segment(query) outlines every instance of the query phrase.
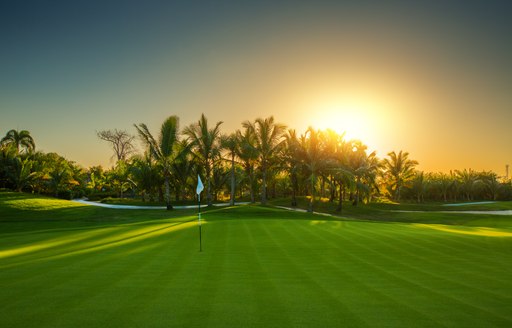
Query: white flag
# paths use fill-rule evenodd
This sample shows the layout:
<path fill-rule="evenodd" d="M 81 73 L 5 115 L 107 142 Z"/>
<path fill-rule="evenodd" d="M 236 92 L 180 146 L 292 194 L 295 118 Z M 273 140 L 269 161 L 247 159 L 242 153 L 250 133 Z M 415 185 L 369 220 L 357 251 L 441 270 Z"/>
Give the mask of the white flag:
<path fill-rule="evenodd" d="M 200 194 L 204 188 L 203 184 L 199 175 L 198 176 L 198 182 L 196 190 L 196 194 L 199 195 L 200 195 Z"/>

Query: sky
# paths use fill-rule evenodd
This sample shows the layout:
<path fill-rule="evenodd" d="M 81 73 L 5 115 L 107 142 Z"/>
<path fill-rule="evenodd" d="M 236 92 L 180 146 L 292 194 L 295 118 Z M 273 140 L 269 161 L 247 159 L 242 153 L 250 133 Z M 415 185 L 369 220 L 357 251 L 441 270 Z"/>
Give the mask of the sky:
<path fill-rule="evenodd" d="M 304 134 L 308 126 L 346 132 L 347 137 L 360 139 L 382 159 L 391 151 L 408 151 L 411 158 L 420 162 L 418 169 L 428 171 L 447 171 L 455 169 L 491 170 L 504 176 L 506 164 L 512 164 L 512 1 L 221 1 L 0 1 L 0 136 L 11 129 L 30 130 L 38 150 L 58 153 L 86 167 L 94 165 L 113 166 L 112 152 L 107 143 L 96 138 L 96 130 L 123 129 L 135 134 L 134 124 L 145 123 L 156 135 L 165 117 L 179 115 L 181 128 L 197 121 L 203 112 L 212 123 L 223 120 L 222 131 L 228 133 L 240 128 L 243 121 L 273 115 L 277 121 Z"/>

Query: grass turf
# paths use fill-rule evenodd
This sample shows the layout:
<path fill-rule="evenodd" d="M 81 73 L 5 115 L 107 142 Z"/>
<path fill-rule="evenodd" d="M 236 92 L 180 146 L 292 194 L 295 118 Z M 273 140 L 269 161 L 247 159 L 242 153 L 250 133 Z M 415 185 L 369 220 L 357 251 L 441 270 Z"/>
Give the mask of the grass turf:
<path fill-rule="evenodd" d="M 451 214 L 445 223 L 445 214 L 425 213 L 401 213 L 397 219 L 405 222 L 382 222 L 338 219 L 255 206 L 216 209 L 203 213 L 203 252 L 198 252 L 198 229 L 193 211 L 129 211 L 79 206 L 69 202 L 10 193 L 0 193 L 0 327 L 7 327 L 267 327 L 412 327 L 480 327 L 512 325 L 512 242 L 510 226 L 503 219 L 487 224 L 482 216 L 466 215 L 466 222 L 483 224 L 462 225 L 463 219 L 453 220 L 465 214 Z"/>

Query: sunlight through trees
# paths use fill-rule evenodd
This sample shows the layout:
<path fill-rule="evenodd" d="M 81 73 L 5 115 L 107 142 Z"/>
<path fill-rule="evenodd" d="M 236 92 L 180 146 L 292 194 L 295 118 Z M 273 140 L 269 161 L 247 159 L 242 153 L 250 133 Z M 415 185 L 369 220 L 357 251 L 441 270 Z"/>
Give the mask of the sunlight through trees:
<path fill-rule="evenodd" d="M 478 172 L 471 169 L 453 170 L 448 173 L 417 171 L 418 162 L 406 151 L 392 151 L 383 159 L 378 158 L 376 152 L 369 152 L 363 141 L 350 139 L 332 130 L 318 130 L 310 127 L 302 135 L 269 117 L 242 122 L 240 130 L 227 134 L 222 134 L 220 121 L 210 126 L 204 113 L 198 121 L 180 130 L 178 116 L 171 116 L 162 123 L 160 132 L 156 138 L 143 123 L 134 125 L 145 148 L 139 153 L 133 144 L 133 136 L 123 130 L 105 130 L 97 133 L 99 138 L 110 143 L 117 159 L 113 168 L 92 167 L 85 169 L 55 153 L 36 152 L 34 140 L 28 131 L 9 130 L 1 140 L 0 159 L 0 188 L 44 194 L 65 198 L 87 197 L 93 200 L 109 197 L 124 197 L 137 198 L 144 202 L 164 203 L 172 210 L 171 199 L 180 202 L 194 201 L 197 175 L 203 176 L 207 187 L 206 204 L 218 201 L 246 201 L 254 203 L 259 195 L 262 205 L 273 199 L 290 199 L 290 206 L 302 206 L 312 213 L 318 201 L 332 203 L 335 210 L 342 211 L 344 203 L 355 205 L 382 200 L 423 202 L 428 201 L 512 200 L 512 186 L 509 178 L 501 178 L 494 172 Z"/>

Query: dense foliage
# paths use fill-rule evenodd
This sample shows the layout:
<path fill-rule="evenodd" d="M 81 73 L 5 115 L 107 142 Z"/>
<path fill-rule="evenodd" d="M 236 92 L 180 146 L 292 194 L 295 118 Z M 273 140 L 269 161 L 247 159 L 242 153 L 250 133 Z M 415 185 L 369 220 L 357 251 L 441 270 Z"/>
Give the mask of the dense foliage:
<path fill-rule="evenodd" d="M 165 120 L 158 135 L 154 137 L 145 124 L 134 125 L 145 147 L 142 153 L 136 153 L 133 143 L 135 137 L 125 131 L 111 130 L 98 133 L 99 138 L 111 143 L 117 160 L 113 167 L 104 170 L 101 166 L 85 169 L 55 153 L 36 152 L 34 140 L 28 131 L 10 130 L 1 141 L 0 158 L 0 188 L 31 192 L 69 198 L 86 196 L 92 199 L 107 197 L 137 197 L 144 201 L 165 203 L 172 209 L 171 201 L 194 200 L 198 174 L 205 180 L 205 197 L 208 204 L 221 200 L 242 200 L 254 202 L 259 198 L 263 204 L 270 198 L 290 198 L 292 207 L 297 205 L 297 196 L 307 196 L 309 200 L 308 210 L 312 211 L 320 198 L 336 204 L 339 212 L 344 202 L 351 201 L 353 205 L 383 199 L 420 202 L 435 201 L 511 200 L 512 196 L 512 183 L 493 172 L 478 172 L 471 169 L 455 170 L 448 173 L 421 172 L 416 169 L 418 162 L 409 158 L 409 153 L 404 151 L 388 153 L 386 158 L 379 159 L 375 152 L 369 153 L 365 144 L 359 140 L 348 140 L 332 130 L 321 131 L 310 128 L 303 134 L 274 121 L 273 117 L 243 122 L 241 129 L 229 134 L 221 134 L 221 121 L 211 125 L 203 114 L 198 121 L 180 130 L 178 116 L 172 116 Z"/>

